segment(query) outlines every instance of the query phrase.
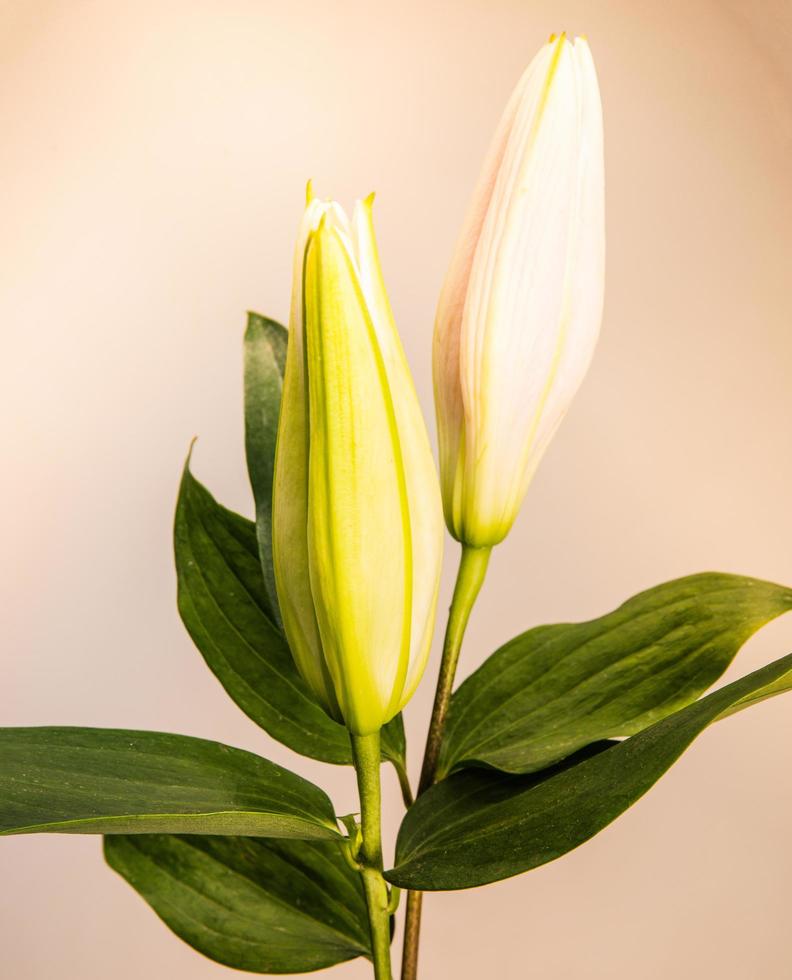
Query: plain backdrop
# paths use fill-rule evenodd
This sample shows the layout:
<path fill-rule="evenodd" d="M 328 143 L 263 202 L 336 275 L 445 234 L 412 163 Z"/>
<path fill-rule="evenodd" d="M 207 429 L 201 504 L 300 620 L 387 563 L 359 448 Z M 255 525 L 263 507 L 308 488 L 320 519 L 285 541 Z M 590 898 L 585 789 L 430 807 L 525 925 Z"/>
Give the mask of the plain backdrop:
<path fill-rule="evenodd" d="M 685 573 L 717 568 L 792 583 L 792 315 L 792 85 L 790 0 L 665 0 L 321 2 L 317 0 L 3 0 L 0 4 L 0 512 L 2 624 L 0 724 L 70 724 L 164 729 L 226 741 L 299 769 L 333 794 L 340 814 L 356 808 L 351 772 L 298 759 L 263 734 L 232 704 L 202 662 L 177 617 L 170 537 L 179 472 L 191 438 L 198 434 L 194 471 L 227 506 L 252 513 L 243 459 L 241 343 L 246 308 L 286 318 L 292 246 L 307 180 L 347 204 L 373 189 L 386 280 L 433 435 L 429 346 L 436 296 L 479 166 L 502 107 L 524 65 L 553 30 L 588 34 L 599 70 L 606 119 L 608 271 L 605 325 L 592 370 L 536 477 L 514 531 L 496 553 L 470 629 L 460 671 L 465 675 L 502 641 L 533 624 L 601 615 L 640 589 Z M 792 895 L 792 700 L 787 696 L 752 709 L 706 733 L 643 800 L 599 836 L 559 862 L 485 889 L 430 896 L 426 902 L 422 976 L 614 980 L 790 978 L 789 912 Z M 143 977 L 200 980 L 233 976 L 175 939 L 135 893 L 102 863 L 99 838 L 50 835 L 7 839 L 0 844 L 0 975 L 5 980 L 135 980 Z M 726 676 L 732 679 L 792 650 L 792 616 L 768 627 L 745 647 Z M 412 772 L 418 768 L 433 683 L 428 677 L 407 710 Z M 400 800 L 390 772 L 385 779 L 389 841 L 398 825 Z M 457 550 L 449 540 L 441 609 L 447 604 Z M 334 968 L 337 980 L 369 977 L 363 961 Z"/>

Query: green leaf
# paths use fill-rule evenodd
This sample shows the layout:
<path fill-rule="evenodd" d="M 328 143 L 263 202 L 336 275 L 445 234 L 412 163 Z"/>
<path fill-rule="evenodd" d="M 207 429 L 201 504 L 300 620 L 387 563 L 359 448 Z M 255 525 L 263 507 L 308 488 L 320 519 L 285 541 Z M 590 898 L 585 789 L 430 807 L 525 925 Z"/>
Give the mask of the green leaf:
<path fill-rule="evenodd" d="M 315 700 L 296 668 L 285 638 L 270 617 L 268 600 L 260 565 L 254 523 L 222 507 L 190 473 L 188 457 L 181 484 L 175 519 L 175 552 L 178 586 L 178 606 L 183 622 L 207 664 L 236 704 L 255 722 L 277 740 L 302 754 L 329 763 L 352 764 L 352 756 L 347 728 L 333 720 Z M 404 732 L 400 715 L 383 728 L 382 754 L 399 769 L 404 767 Z"/>
<path fill-rule="evenodd" d="M 385 877 L 400 887 L 423 890 L 443 890 L 473 887 L 504 879 L 559 858 L 596 834 L 642 797 L 709 724 L 759 700 L 792 688 L 792 654 L 716 691 L 620 743 L 591 746 L 576 758 L 545 772 L 518 776 L 492 770 L 470 769 L 454 774 L 422 795 L 406 815 L 398 834 L 396 867 Z"/>
<path fill-rule="evenodd" d="M 733 575 L 708 573 L 678 579 L 640 593 L 606 616 L 583 623 L 540 626 L 517 637 L 496 651 L 453 695 L 439 769 L 441 777 L 464 765 L 482 764 L 508 772 L 523 773 L 540 770 L 594 741 L 633 734 L 695 700 L 723 673 L 745 641 L 764 624 L 792 608 L 792 590 L 768 582 Z"/>
<path fill-rule="evenodd" d="M 298 841 L 276 841 L 244 837 L 141 835 L 105 837 L 105 857 L 110 866 L 136 889 L 171 930 L 201 953 L 226 966 L 258 973 L 299 973 L 325 968 L 370 952 L 366 907 L 359 875 L 348 866 L 337 843 Z"/>
<path fill-rule="evenodd" d="M 400 780 L 407 780 L 407 741 L 404 734 L 404 724 L 401 714 L 398 714 L 382 727 L 381 736 L 381 744 L 382 758 L 393 763 L 393 767 L 399 775 Z M 352 765 L 352 748 L 349 752 L 349 764 Z"/>
<path fill-rule="evenodd" d="M 330 800 L 321 789 L 293 773 L 251 753 L 214 742 L 178 735 L 144 731 L 59 727 L 0 729 L 0 835 L 45 832 L 70 833 L 163 833 L 244 834 L 260 836 L 329 839 L 341 837 Z"/>
<path fill-rule="evenodd" d="M 264 580 L 264 587 L 270 619 L 280 627 L 281 621 L 275 585 L 272 556 L 272 494 L 275 451 L 288 333 L 284 327 L 275 321 L 254 313 L 249 313 L 244 342 L 245 438 L 248 471 L 255 502 L 258 547 Z"/>
<path fill-rule="evenodd" d="M 398 775 L 403 794 L 409 791 L 409 782 L 406 765 L 406 739 L 402 716 L 400 712 L 381 729 L 381 748 L 382 758 L 392 763 Z M 350 750 L 350 764 L 352 764 L 351 749 Z"/>

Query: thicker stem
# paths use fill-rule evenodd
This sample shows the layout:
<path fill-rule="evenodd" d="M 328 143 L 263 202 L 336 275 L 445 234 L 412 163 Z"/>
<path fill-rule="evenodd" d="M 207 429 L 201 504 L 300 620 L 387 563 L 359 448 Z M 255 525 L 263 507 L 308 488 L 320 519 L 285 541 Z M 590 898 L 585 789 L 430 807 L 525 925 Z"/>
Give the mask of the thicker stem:
<path fill-rule="evenodd" d="M 435 782 L 439 757 L 454 680 L 462 644 L 469 617 L 484 580 L 492 548 L 474 548 L 463 544 L 457 577 L 446 629 L 442 658 L 417 795 L 421 795 Z M 422 893 L 410 890 L 407 896 L 407 903 L 401 976 L 402 980 L 416 980 L 422 904 Z"/>
<path fill-rule="evenodd" d="M 388 908 L 389 900 L 388 890 L 382 874 L 383 868 L 382 846 L 381 841 L 380 732 L 367 735 L 350 734 L 359 792 L 361 809 L 361 846 L 359 857 L 368 912 L 374 968 L 376 980 L 392 980 L 390 957 L 390 925 Z"/>

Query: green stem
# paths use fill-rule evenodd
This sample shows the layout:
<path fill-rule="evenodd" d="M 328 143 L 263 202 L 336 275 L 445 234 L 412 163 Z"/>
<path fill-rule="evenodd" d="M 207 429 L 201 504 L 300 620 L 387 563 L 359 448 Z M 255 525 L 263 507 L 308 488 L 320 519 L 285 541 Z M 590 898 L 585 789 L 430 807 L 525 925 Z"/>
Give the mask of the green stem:
<path fill-rule="evenodd" d="M 484 580 L 492 548 L 474 548 L 463 544 L 457 577 L 446 629 L 442 657 L 417 796 L 426 791 L 436 780 L 439 757 L 460 652 L 469 617 Z M 420 892 L 408 891 L 401 976 L 402 980 L 416 980 L 421 919 L 422 897 Z"/>
<path fill-rule="evenodd" d="M 399 763 L 393 763 L 397 775 L 400 789 L 405 807 L 408 809 L 414 802 L 414 798 L 410 784 L 408 774 L 404 766 Z"/>
<path fill-rule="evenodd" d="M 380 732 L 367 735 L 357 735 L 350 733 L 361 806 L 361 830 L 362 838 L 359 857 L 369 920 L 374 968 L 376 980 L 392 980 L 390 950 L 389 894 L 383 875 L 383 863 L 381 837 Z"/>
<path fill-rule="evenodd" d="M 435 781 L 440 750 L 457 667 L 463 639 L 471 612 L 484 580 L 491 552 L 491 548 L 473 548 L 463 544 L 458 573 L 448 619 L 441 663 L 419 785 L 418 795 L 426 791 Z"/>

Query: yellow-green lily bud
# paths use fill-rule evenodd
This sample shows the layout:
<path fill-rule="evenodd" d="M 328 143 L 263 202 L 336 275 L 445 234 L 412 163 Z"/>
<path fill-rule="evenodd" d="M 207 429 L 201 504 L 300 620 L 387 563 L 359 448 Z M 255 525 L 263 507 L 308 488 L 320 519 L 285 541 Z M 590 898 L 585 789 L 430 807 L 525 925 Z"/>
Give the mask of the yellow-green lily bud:
<path fill-rule="evenodd" d="M 532 61 L 511 97 L 485 164 L 439 302 L 435 329 L 433 365 L 444 511 L 448 528 L 457 539 L 472 546 L 491 546 L 503 540 L 511 527 L 539 462 L 587 371 L 600 329 L 604 285 L 604 186 L 602 116 L 596 73 L 588 44 L 580 37 L 572 43 L 563 35 L 545 45 Z"/>
<path fill-rule="evenodd" d="M 416 688 L 425 667 L 432 635 L 442 555 L 443 523 L 438 480 L 424 421 L 384 287 L 372 224 L 372 197 L 356 204 L 351 221 L 337 204 L 311 198 L 310 194 L 296 249 L 289 337 L 277 443 L 273 497 L 273 553 L 275 577 L 284 626 L 298 669 L 328 712 L 359 735 L 375 732 L 401 709 Z"/>

